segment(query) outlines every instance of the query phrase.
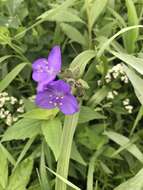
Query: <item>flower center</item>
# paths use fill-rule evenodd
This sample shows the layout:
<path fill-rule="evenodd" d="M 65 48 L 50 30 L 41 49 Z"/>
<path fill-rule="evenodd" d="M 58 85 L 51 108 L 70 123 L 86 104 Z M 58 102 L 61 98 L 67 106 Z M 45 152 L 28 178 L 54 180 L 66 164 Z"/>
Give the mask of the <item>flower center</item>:
<path fill-rule="evenodd" d="M 62 101 L 64 97 L 65 96 L 55 96 L 51 94 L 50 93 L 49 98 L 50 98 L 49 103 L 54 105 L 56 107 L 62 106 L 63 105 L 63 101 Z"/>

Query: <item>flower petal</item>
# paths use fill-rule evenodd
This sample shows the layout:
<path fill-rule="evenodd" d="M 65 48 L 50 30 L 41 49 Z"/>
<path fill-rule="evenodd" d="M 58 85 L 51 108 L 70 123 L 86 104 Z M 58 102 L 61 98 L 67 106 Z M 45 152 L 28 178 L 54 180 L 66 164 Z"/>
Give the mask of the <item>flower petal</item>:
<path fill-rule="evenodd" d="M 52 93 L 49 89 L 49 91 L 47 90 L 48 91 L 41 92 L 37 94 L 35 102 L 37 106 L 38 106 L 45 109 L 50 109 L 55 108 L 55 105 L 51 102 L 51 98 L 49 97 L 53 94 Z"/>
<path fill-rule="evenodd" d="M 58 93 L 56 94 L 60 93 L 64 93 L 62 94 L 69 93 L 71 92 L 71 88 L 69 84 L 62 80 L 56 80 L 58 81 L 54 81 L 50 83 L 52 89 L 53 88 L 55 92 L 55 94 Z"/>
<path fill-rule="evenodd" d="M 33 80 L 35 80 L 37 82 L 41 82 L 45 84 L 47 84 L 56 78 L 56 75 L 51 75 L 46 72 L 40 73 L 39 73 L 35 71 L 36 72 L 33 72 L 32 76 Z"/>
<path fill-rule="evenodd" d="M 60 72 L 61 68 L 61 51 L 59 46 L 54 46 L 50 52 L 48 58 L 48 64 L 49 68 L 54 70 L 56 73 L 57 74 Z"/>
<path fill-rule="evenodd" d="M 62 101 L 62 105 L 59 106 L 59 108 L 64 114 L 68 115 L 75 114 L 73 113 L 78 112 L 79 108 L 78 103 L 76 99 L 73 95 L 69 94 L 67 95 L 65 95 Z"/>
<path fill-rule="evenodd" d="M 47 84 L 56 78 L 56 73 L 51 70 L 50 69 L 48 65 L 48 60 L 45 58 L 42 58 L 38 59 L 32 64 L 33 72 L 32 76 L 33 80 L 38 81 L 36 82 L 41 82 L 45 84 Z"/>

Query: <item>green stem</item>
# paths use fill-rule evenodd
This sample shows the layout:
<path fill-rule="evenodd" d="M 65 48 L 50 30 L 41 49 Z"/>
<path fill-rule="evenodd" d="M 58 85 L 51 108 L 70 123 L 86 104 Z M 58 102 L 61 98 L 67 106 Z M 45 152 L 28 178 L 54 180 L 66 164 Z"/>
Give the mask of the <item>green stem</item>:
<path fill-rule="evenodd" d="M 104 149 L 103 147 L 99 149 L 93 154 L 93 155 L 90 160 L 89 165 L 87 177 L 87 190 L 93 190 L 93 185 L 94 179 L 93 178 L 94 172 L 95 168 L 94 170 L 95 166 L 95 162 L 97 159 L 99 155 L 100 157 L 101 152 L 102 153 Z"/>
<path fill-rule="evenodd" d="M 85 0 L 86 10 L 88 23 L 87 28 L 88 28 L 88 32 L 89 44 L 89 49 L 91 49 L 92 45 L 92 30 L 90 22 L 90 8 L 89 4 L 90 4 L 89 0 Z"/>
<path fill-rule="evenodd" d="M 62 138 L 61 147 L 61 153 L 59 157 L 59 159 L 57 165 L 57 172 L 58 174 L 66 179 L 67 179 L 68 175 L 69 165 L 71 150 L 73 139 L 73 138 L 78 121 L 79 113 L 76 113 L 76 114 L 69 116 L 65 116 L 65 120 L 64 122 Z M 56 178 L 56 181 L 55 190 L 65 190 L 67 189 L 67 185 L 62 181 L 60 179 Z"/>

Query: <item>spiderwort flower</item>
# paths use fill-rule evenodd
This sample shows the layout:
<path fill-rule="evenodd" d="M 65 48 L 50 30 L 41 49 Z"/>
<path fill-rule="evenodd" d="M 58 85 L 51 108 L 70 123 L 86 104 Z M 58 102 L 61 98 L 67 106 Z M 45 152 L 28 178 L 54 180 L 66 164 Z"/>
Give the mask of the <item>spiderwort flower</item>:
<path fill-rule="evenodd" d="M 51 109 L 57 107 L 65 114 L 70 115 L 68 114 L 72 114 L 78 111 L 78 104 L 76 99 L 71 93 L 71 89 L 70 85 L 65 82 L 62 80 L 56 80 L 58 81 L 54 81 L 48 84 L 42 92 L 38 92 L 37 96 L 36 97 L 36 104 L 40 107 L 46 109 Z"/>
<path fill-rule="evenodd" d="M 54 46 L 50 52 L 48 56 L 48 58 L 40 58 L 35 61 L 34 62 L 32 65 L 33 72 L 32 77 L 37 83 L 38 81 L 38 86 L 37 90 L 40 91 L 42 91 L 45 85 L 47 85 L 47 84 L 55 79 L 57 74 L 60 72 L 61 68 L 61 54 L 60 47 L 58 46 Z"/>

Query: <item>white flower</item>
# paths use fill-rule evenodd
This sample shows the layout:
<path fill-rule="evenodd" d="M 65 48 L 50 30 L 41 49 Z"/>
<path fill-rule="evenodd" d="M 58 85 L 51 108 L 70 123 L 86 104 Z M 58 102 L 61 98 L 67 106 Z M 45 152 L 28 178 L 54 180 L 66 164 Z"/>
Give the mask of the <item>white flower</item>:
<path fill-rule="evenodd" d="M 24 103 L 23 99 L 20 99 L 19 102 L 20 105 Z"/>
<path fill-rule="evenodd" d="M 5 102 L 5 97 L 1 97 L 3 98 L 0 98 L 0 108 L 4 106 Z"/>
<path fill-rule="evenodd" d="M 12 96 L 10 99 L 12 101 L 10 102 L 13 106 L 17 101 L 17 99 L 16 98 Z"/>
<path fill-rule="evenodd" d="M 5 111 L 3 108 L 0 110 L 0 116 L 1 120 L 3 118 L 5 118 L 4 110 Z"/>
<path fill-rule="evenodd" d="M 113 89 L 113 93 L 114 95 L 118 95 L 118 92 L 114 90 Z"/>
<path fill-rule="evenodd" d="M 125 98 L 127 99 L 123 100 L 123 105 L 129 105 L 130 102 L 129 98 Z"/>
<path fill-rule="evenodd" d="M 24 106 L 20 107 L 17 109 L 17 112 L 22 113 L 24 112 Z"/>
<path fill-rule="evenodd" d="M 9 112 L 8 110 L 4 112 L 4 113 L 6 117 L 9 113 Z"/>
<path fill-rule="evenodd" d="M 107 99 L 114 99 L 114 94 L 112 92 L 108 92 L 107 97 Z"/>
<path fill-rule="evenodd" d="M 126 111 L 127 109 L 128 113 L 132 113 L 133 109 L 133 106 L 131 105 L 127 105 L 126 107 L 125 105 Z"/>
<path fill-rule="evenodd" d="M 114 79 L 116 79 L 119 75 L 119 73 L 115 72 L 112 73 Z"/>
<path fill-rule="evenodd" d="M 28 98 L 28 99 L 33 102 L 35 100 L 36 96 L 37 95 L 34 95 Z"/>
<path fill-rule="evenodd" d="M 98 86 L 101 86 L 102 82 L 101 80 L 98 80 L 97 83 Z"/>
<path fill-rule="evenodd" d="M 1 93 L 0 95 L 4 97 L 8 96 L 8 93 L 6 92 Z"/>
<path fill-rule="evenodd" d="M 10 100 L 10 97 L 5 97 L 5 100 L 8 101 Z"/>
<path fill-rule="evenodd" d="M 16 122 L 18 119 L 18 117 L 13 117 L 13 122 Z"/>
<path fill-rule="evenodd" d="M 10 115 L 9 113 L 6 119 L 5 123 L 9 126 L 12 124 L 13 120 L 11 113 Z"/>

